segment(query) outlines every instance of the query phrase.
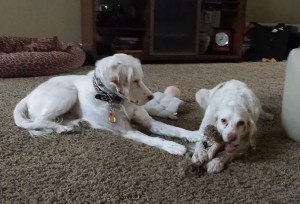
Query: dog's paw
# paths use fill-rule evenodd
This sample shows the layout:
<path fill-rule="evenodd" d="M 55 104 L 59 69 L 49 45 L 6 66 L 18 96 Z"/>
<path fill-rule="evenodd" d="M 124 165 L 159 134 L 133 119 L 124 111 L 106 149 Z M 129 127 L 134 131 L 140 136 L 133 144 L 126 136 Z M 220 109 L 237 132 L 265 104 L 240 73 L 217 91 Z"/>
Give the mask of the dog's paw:
<path fill-rule="evenodd" d="M 190 134 L 185 136 L 186 139 L 190 142 L 197 142 L 206 140 L 206 136 L 200 133 L 200 131 L 191 131 L 191 132 Z"/>
<path fill-rule="evenodd" d="M 207 165 L 207 172 L 210 173 L 217 173 L 221 172 L 224 168 L 224 164 L 221 160 L 220 158 L 214 158 L 214 159 L 208 162 Z"/>
<path fill-rule="evenodd" d="M 192 161 L 193 163 L 201 165 L 202 164 L 208 160 L 208 156 L 206 150 L 204 149 L 195 149 L 195 151 L 192 157 Z"/>
<path fill-rule="evenodd" d="M 57 133 L 65 133 L 69 132 L 73 130 L 73 127 L 69 126 L 60 126 L 55 129 Z"/>
<path fill-rule="evenodd" d="M 184 155 L 186 152 L 186 147 L 182 145 L 171 141 L 168 141 L 164 144 L 163 149 L 171 154 L 178 155 Z"/>
<path fill-rule="evenodd" d="M 91 128 L 91 125 L 88 121 L 82 120 L 80 122 L 79 120 L 78 126 L 81 128 Z"/>

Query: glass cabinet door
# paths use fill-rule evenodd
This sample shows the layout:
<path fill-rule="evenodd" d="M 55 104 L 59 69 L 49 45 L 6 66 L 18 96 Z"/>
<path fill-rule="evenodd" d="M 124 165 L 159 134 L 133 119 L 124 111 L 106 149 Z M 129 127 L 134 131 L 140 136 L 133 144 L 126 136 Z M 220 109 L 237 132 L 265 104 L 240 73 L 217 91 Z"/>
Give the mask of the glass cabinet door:
<path fill-rule="evenodd" d="M 198 0 L 152 0 L 151 5 L 151 54 L 180 55 L 188 55 L 197 53 L 198 45 L 197 47 L 198 41 L 197 35 L 198 31 L 198 14 L 200 11 L 199 4 L 200 4 Z"/>

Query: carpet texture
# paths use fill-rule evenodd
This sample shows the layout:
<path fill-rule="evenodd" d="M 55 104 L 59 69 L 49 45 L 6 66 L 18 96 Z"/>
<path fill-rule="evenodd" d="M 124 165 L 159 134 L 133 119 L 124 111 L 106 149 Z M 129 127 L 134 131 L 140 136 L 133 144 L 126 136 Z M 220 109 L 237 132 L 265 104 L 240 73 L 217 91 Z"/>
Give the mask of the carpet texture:
<path fill-rule="evenodd" d="M 152 91 L 163 91 L 167 86 L 172 85 L 178 86 L 182 91 L 182 99 L 187 102 L 180 108 L 178 121 L 165 120 L 159 119 L 164 122 L 192 130 L 197 130 L 202 119 L 203 114 L 194 100 L 194 95 L 199 88 L 210 88 L 221 82 L 232 79 L 242 80 L 250 86 L 260 99 L 265 110 L 275 114 L 274 122 L 259 120 L 258 125 L 258 150 L 249 155 L 235 160 L 220 174 L 208 174 L 203 171 L 197 175 L 184 177 L 180 175 L 178 165 L 184 157 L 171 155 L 161 150 L 128 140 L 105 131 L 86 128 L 71 134 L 57 135 L 45 138 L 31 138 L 28 132 L 15 126 L 12 115 L 15 104 L 35 87 L 50 77 L 17 78 L 11 79 L 0 79 L 0 104 L 1 108 L 0 149 L 0 203 L 152 203 L 300 203 L 300 144 L 292 141 L 287 138 L 281 126 L 280 115 L 286 62 L 279 63 L 244 63 L 149 65 L 144 65 L 145 77 L 145 82 Z M 84 66 L 78 73 L 86 73 L 89 68 Z"/>

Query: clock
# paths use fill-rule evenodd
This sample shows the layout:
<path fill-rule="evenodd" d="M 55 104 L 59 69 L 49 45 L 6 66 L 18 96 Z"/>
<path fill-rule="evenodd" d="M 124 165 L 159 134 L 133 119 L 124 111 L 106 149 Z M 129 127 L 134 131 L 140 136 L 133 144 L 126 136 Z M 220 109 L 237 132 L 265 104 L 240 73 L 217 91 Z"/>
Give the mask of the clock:
<path fill-rule="evenodd" d="M 212 46 L 212 50 L 216 52 L 229 53 L 231 48 L 231 44 L 232 32 L 230 29 L 218 28 L 214 28 Z"/>

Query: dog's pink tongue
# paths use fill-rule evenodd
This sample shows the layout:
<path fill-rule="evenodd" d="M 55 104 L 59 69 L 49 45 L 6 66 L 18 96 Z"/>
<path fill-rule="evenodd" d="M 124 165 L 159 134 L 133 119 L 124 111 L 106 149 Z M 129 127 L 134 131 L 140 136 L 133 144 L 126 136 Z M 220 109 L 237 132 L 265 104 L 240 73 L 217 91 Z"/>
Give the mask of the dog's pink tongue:
<path fill-rule="evenodd" d="M 228 143 L 230 144 L 225 144 L 225 152 L 229 154 L 230 154 L 234 153 L 236 149 L 235 145 Z"/>

